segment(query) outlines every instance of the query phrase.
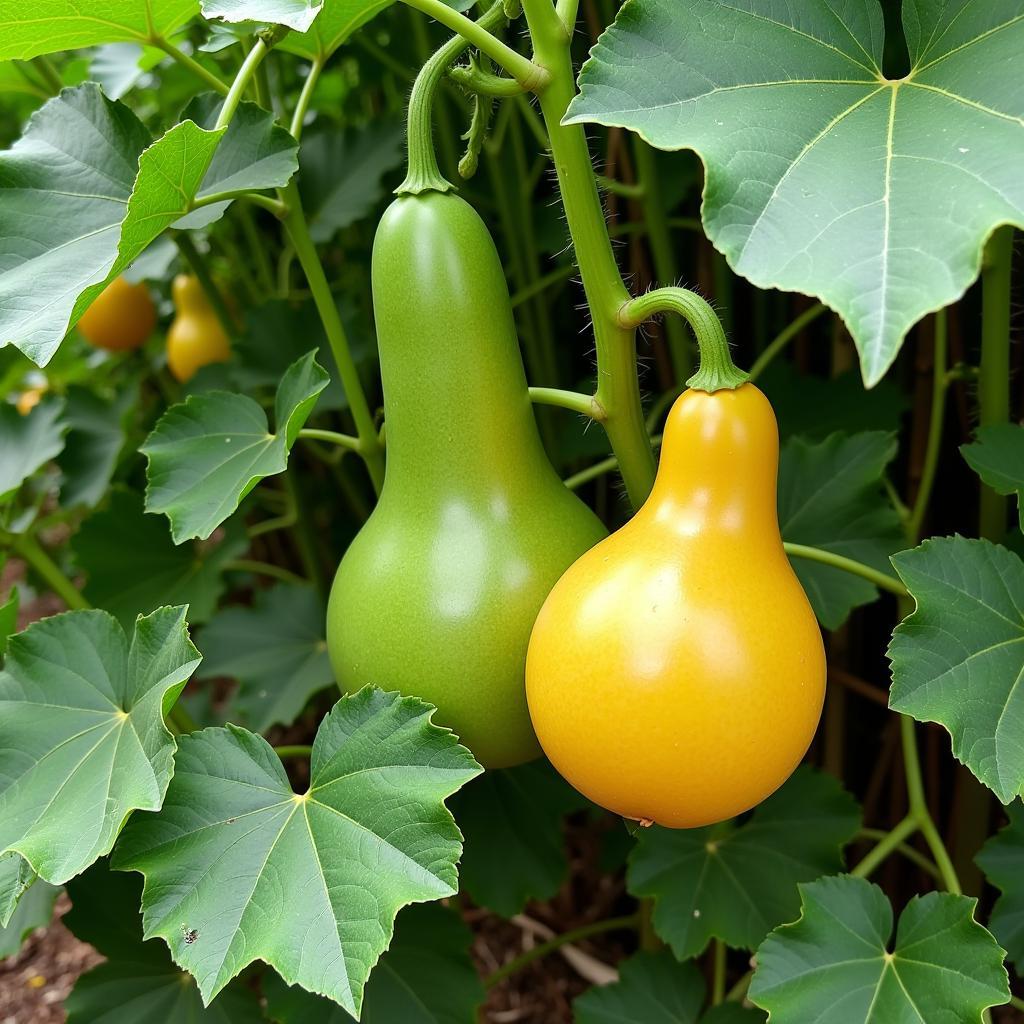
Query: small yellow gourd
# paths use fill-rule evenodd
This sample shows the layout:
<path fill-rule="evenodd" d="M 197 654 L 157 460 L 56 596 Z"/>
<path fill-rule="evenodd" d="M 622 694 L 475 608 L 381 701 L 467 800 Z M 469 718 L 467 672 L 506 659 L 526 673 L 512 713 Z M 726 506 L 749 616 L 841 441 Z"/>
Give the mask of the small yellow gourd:
<path fill-rule="evenodd" d="M 823 702 L 826 668 L 821 636 L 813 612 L 782 547 L 776 508 L 778 433 L 771 405 L 754 385 L 747 383 L 731 390 L 685 392 L 675 403 L 666 425 L 659 472 L 651 495 L 629 523 L 580 557 L 565 573 L 546 599 L 532 632 L 526 668 L 528 705 L 537 735 L 550 761 L 575 787 L 597 803 L 624 816 L 676 828 L 695 827 L 732 817 L 761 801 L 782 784 L 802 758 L 814 734 Z"/>
<path fill-rule="evenodd" d="M 131 283 L 123 277 L 117 277 L 96 297 L 77 322 L 78 330 L 92 346 L 111 351 L 127 351 L 139 348 L 154 330 L 157 320 L 157 312 L 147 287 L 143 282 Z"/>
<path fill-rule="evenodd" d="M 180 274 L 172 282 L 172 296 L 177 312 L 167 334 L 167 361 L 172 374 L 181 382 L 189 381 L 201 367 L 209 364 L 227 361 L 230 357 L 230 342 L 198 279 L 193 275 Z"/>

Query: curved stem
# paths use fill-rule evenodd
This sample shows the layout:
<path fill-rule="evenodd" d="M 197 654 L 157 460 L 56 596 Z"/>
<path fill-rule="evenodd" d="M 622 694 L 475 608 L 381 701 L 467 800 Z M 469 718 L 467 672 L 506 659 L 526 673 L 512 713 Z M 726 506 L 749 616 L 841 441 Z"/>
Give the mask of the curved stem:
<path fill-rule="evenodd" d="M 426 14 L 445 25 L 466 40 L 466 46 L 472 45 L 487 55 L 523 85 L 526 90 L 532 91 L 543 84 L 546 77 L 543 69 L 495 37 L 481 21 L 475 21 L 456 11 L 441 0 L 403 0 L 407 5 Z"/>
<path fill-rule="evenodd" d="M 602 423 L 605 417 L 604 411 L 594 396 L 560 389 L 539 387 L 529 387 L 530 400 L 535 404 L 539 404 L 560 407 L 579 413 Z"/>
<path fill-rule="evenodd" d="M 911 835 L 918 830 L 918 819 L 914 813 L 910 813 L 891 830 L 883 835 L 881 839 L 857 865 L 849 873 L 855 877 L 866 878 L 895 850 Z"/>
<path fill-rule="evenodd" d="M 308 745 L 299 745 L 283 745 L 274 747 L 274 751 L 281 760 L 292 758 L 309 758 L 312 754 L 312 746 Z"/>
<path fill-rule="evenodd" d="M 249 52 L 228 91 L 214 126 L 214 131 L 227 127 L 234 115 L 245 91 L 260 64 L 269 51 L 265 41 L 260 37 Z"/>
<path fill-rule="evenodd" d="M 727 946 L 721 939 L 716 938 L 713 943 L 713 966 L 711 1000 L 711 1006 L 717 1006 L 725 1000 L 725 990 L 727 959 Z"/>
<path fill-rule="evenodd" d="M 859 562 L 823 549 L 785 541 L 783 547 L 789 555 L 825 564 L 861 577 L 882 589 L 901 597 L 908 597 L 908 591 L 901 581 L 885 573 Z"/>
<path fill-rule="evenodd" d="M 915 501 L 907 523 L 907 531 L 913 545 L 918 542 L 935 481 L 941 447 L 946 404 L 946 397 L 949 381 L 947 371 L 947 313 L 942 309 L 935 317 L 933 375 L 932 397 L 926 449 L 922 473 Z"/>
<path fill-rule="evenodd" d="M 155 36 L 149 40 L 150 44 L 160 49 L 200 79 L 211 88 L 226 97 L 230 89 L 228 85 L 207 69 L 161 36 Z"/>
<path fill-rule="evenodd" d="M 771 362 L 785 347 L 796 336 L 809 324 L 827 311 L 828 307 L 821 303 L 817 303 L 801 313 L 776 336 L 757 357 L 750 370 L 750 379 L 753 383 L 764 371 Z"/>
<path fill-rule="evenodd" d="M 635 330 L 619 321 L 619 309 L 630 300 L 615 259 L 584 130 L 580 125 L 562 125 L 562 120 L 575 93 L 575 80 L 570 51 L 570 36 L 550 0 L 527 0 L 523 5 L 534 45 L 536 62 L 544 67 L 551 78 L 538 94 L 562 201 L 593 324 L 598 376 L 596 399 L 606 411 L 605 427 L 633 507 L 642 505 L 654 481 L 655 465 L 644 423 L 637 373 Z"/>
<path fill-rule="evenodd" d="M 495 98 L 511 98 L 525 93 L 523 86 L 514 78 L 503 77 L 485 71 L 476 64 L 451 67 L 447 73 L 452 80 L 467 93 Z"/>
<path fill-rule="evenodd" d="M 900 723 L 904 765 L 910 813 L 915 816 L 918 826 L 930 849 L 947 891 L 959 895 L 962 891 L 954 866 L 929 812 L 925 796 L 917 745 L 914 720 L 907 716 L 901 716 Z"/>
<path fill-rule="evenodd" d="M 360 441 L 357 437 L 333 431 L 314 428 L 304 428 L 299 431 L 299 438 L 318 440 L 333 444 L 354 452 L 360 452 Z"/>
<path fill-rule="evenodd" d="M 612 455 L 564 479 L 563 483 L 571 490 L 577 489 L 586 483 L 598 478 L 603 475 L 614 470 L 618 467 L 618 460 L 616 456 Z M 652 450 L 660 447 L 662 440 L 662 434 L 649 438 Z"/>
<path fill-rule="evenodd" d="M 289 132 L 296 141 L 300 140 L 306 114 L 323 67 L 323 62 L 319 57 L 312 61 L 293 113 Z"/>
<path fill-rule="evenodd" d="M 343 325 L 321 262 L 310 235 L 296 185 L 293 181 L 280 193 L 290 209 L 283 223 L 305 274 L 336 363 L 343 388 L 347 397 L 359 440 L 359 453 L 365 462 L 376 492 L 380 493 L 384 475 L 384 454 L 351 352 Z"/>
<path fill-rule="evenodd" d="M 624 326 L 634 328 L 660 313 L 676 313 L 689 323 L 697 340 L 700 356 L 700 368 L 685 382 L 691 388 L 712 393 L 718 390 L 738 388 L 749 379 L 749 375 L 737 368 L 733 362 L 722 324 L 709 303 L 692 291 L 677 287 L 664 287 L 656 289 L 623 304 L 619 312 L 620 321 Z"/>
<path fill-rule="evenodd" d="M 938 880 L 941 878 L 938 867 L 906 842 L 902 842 L 894 849 L 930 876 Z M 859 833 L 862 837 L 879 841 L 885 839 L 890 833 L 882 829 L 862 828 Z"/>
<path fill-rule="evenodd" d="M 40 545 L 34 537 L 28 534 L 22 534 L 12 541 L 13 551 L 22 558 L 50 588 L 70 609 L 77 610 L 89 609 L 91 605 Z"/>
<path fill-rule="evenodd" d="M 267 210 L 279 218 L 283 218 L 287 212 L 287 207 L 280 201 L 256 192 L 245 190 L 237 190 L 218 193 L 211 193 L 207 195 L 193 200 L 190 204 L 190 210 L 198 209 L 218 203 L 236 200 L 246 200 Z"/>
<path fill-rule="evenodd" d="M 448 192 L 454 187 L 440 171 L 433 141 L 433 108 L 438 88 L 451 65 L 472 43 L 463 35 L 455 35 L 442 46 L 425 62 L 416 78 L 410 96 L 407 114 L 407 176 L 395 191 L 399 195 L 409 194 L 414 195 L 427 191 Z M 477 22 L 469 22 L 485 31 L 503 23 L 505 18 L 502 0 L 496 0 Z"/>
<path fill-rule="evenodd" d="M 490 988 L 519 971 L 524 967 L 565 945 L 570 944 L 595 935 L 615 930 L 634 930 L 638 923 L 637 914 L 627 916 L 608 919 L 568 931 L 534 947 L 508 962 L 488 976 L 485 980 L 485 986 Z"/>

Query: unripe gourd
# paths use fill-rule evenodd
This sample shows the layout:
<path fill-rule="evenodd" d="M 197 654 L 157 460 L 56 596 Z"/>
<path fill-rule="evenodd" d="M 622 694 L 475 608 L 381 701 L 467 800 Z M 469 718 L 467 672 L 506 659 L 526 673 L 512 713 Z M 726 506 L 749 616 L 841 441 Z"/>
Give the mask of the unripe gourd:
<path fill-rule="evenodd" d="M 369 683 L 420 697 L 438 706 L 434 721 L 453 730 L 487 767 L 510 766 L 539 756 L 525 701 L 525 657 L 530 630 L 546 594 L 568 565 L 606 534 L 601 522 L 559 479 L 545 455 L 533 415 L 504 276 L 492 239 L 475 210 L 454 194 L 435 191 L 399 197 L 386 211 L 375 237 L 372 261 L 373 296 L 384 396 L 387 455 L 385 480 L 377 507 L 350 546 L 337 571 L 328 609 L 327 641 L 337 680 L 349 692 Z"/>
<path fill-rule="evenodd" d="M 748 382 L 733 390 L 683 392 L 666 423 L 659 471 L 652 493 L 631 521 L 579 559 L 561 578 L 543 605 L 532 634 L 527 661 L 527 692 L 532 721 L 547 756 L 568 781 L 592 800 L 626 817 L 682 829 L 724 820 L 752 807 L 781 785 L 801 759 L 813 736 L 822 708 L 826 669 L 821 635 L 813 613 L 783 549 L 777 519 L 778 432 L 771 406 L 758 389 Z"/>
<path fill-rule="evenodd" d="M 154 330 L 157 320 L 157 312 L 147 287 L 143 282 L 131 283 L 122 276 L 116 278 L 107 285 L 92 302 L 77 322 L 78 330 L 93 346 L 111 351 L 122 351 L 138 349 Z"/>
<path fill-rule="evenodd" d="M 194 275 L 179 274 L 172 283 L 172 297 L 177 311 L 167 334 L 167 355 L 168 367 L 177 380 L 184 382 L 189 381 L 202 366 L 227 361 L 230 357 L 230 342 L 220 320 L 208 300 L 201 284 Z"/>

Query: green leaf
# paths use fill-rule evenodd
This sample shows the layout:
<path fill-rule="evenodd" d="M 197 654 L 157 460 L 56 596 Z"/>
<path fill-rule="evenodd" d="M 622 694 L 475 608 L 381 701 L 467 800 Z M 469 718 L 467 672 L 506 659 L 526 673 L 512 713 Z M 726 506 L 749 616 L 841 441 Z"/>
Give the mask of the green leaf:
<path fill-rule="evenodd" d="M 114 100 L 120 99 L 145 78 L 148 72 L 157 67 L 167 56 L 161 49 L 151 46 L 144 46 L 131 42 L 117 42 L 99 46 L 92 55 L 89 71 L 89 79 L 101 85 L 105 95 Z"/>
<path fill-rule="evenodd" d="M 456 914 L 436 904 L 408 907 L 398 915 L 393 942 L 382 956 L 367 985 L 360 1021 L 367 1024 L 473 1024 L 485 994 L 483 985 L 468 954 L 473 934 Z M 270 1016 L 281 1024 L 353 1024 L 352 1016 L 335 1004 L 295 986 L 288 986 L 277 974 L 269 973 L 264 977 L 263 988 Z"/>
<path fill-rule="evenodd" d="M 794 916 L 799 907 L 798 884 L 843 869 L 842 847 L 852 840 L 860 825 L 859 810 L 854 800 L 832 776 L 800 767 L 783 787 L 756 808 L 744 823 L 726 822 L 701 829 L 671 830 L 655 826 L 641 831 L 627 871 L 627 887 L 634 896 L 654 898 L 653 926 L 680 959 L 700 954 L 715 936 L 734 948 L 753 949 L 774 926 Z"/>
<path fill-rule="evenodd" d="M 265 411 L 248 396 L 218 391 L 189 396 L 186 402 L 172 407 L 162 416 L 140 451 L 148 457 L 146 511 L 167 514 L 175 544 L 193 538 L 205 539 L 238 508 L 240 502 L 262 478 L 285 471 L 290 448 L 309 415 L 318 396 L 328 383 L 327 373 L 315 362 L 315 352 L 309 352 L 290 366 L 280 384 L 275 403 L 276 433 L 269 433 Z"/>
<path fill-rule="evenodd" d="M 9 639 L 17 630 L 17 626 L 19 607 L 19 595 L 16 587 L 11 589 L 9 597 L 0 607 L 0 656 L 6 655 Z"/>
<path fill-rule="evenodd" d="M 991 931 L 1016 965 L 1018 974 L 1024 973 L 1024 807 L 1018 800 L 1008 807 L 1009 824 L 987 841 L 976 859 L 989 881 L 1002 892 L 994 906 L 988 923 Z"/>
<path fill-rule="evenodd" d="M 310 28 L 303 33 L 292 32 L 278 44 L 279 48 L 311 59 L 317 59 L 323 62 L 356 30 L 393 3 L 395 0 L 329 0 Z"/>
<path fill-rule="evenodd" d="M 429 723 L 433 708 L 418 700 L 367 688 L 341 700 L 322 722 L 314 742 L 309 791 L 294 795 L 282 764 L 266 740 L 236 727 L 209 729 L 180 738 L 175 773 L 160 816 L 132 821 L 120 840 L 114 866 L 145 874 L 144 915 L 147 936 L 163 936 L 175 960 L 196 977 L 205 1002 L 210 1000 L 239 972 L 258 958 L 268 963 L 288 982 L 329 997 L 357 1016 L 369 971 L 390 941 L 395 913 L 404 905 L 453 895 L 457 887 L 456 863 L 461 849 L 460 835 L 443 801 L 481 769 L 450 732 Z"/>
<path fill-rule="evenodd" d="M 313 24 L 323 5 L 323 0 L 201 0 L 202 15 L 208 19 L 219 19 L 231 23 L 251 21 L 284 25 L 299 33 L 305 32 Z"/>
<path fill-rule="evenodd" d="M 0 960 L 16 954 L 27 936 L 38 928 L 47 926 L 51 920 L 55 901 L 61 889 L 39 879 L 22 858 L 16 854 L 0 855 Z M 9 903 L 9 913 L 4 913 L 4 903 Z M 18 893 L 14 901 L 9 902 L 13 893 Z"/>
<path fill-rule="evenodd" d="M 1024 44 L 1024 8 L 1020 0 L 983 4 L 965 0 L 905 0 L 902 9 L 911 67 L 907 77 L 887 81 L 881 71 L 884 37 L 882 6 L 874 0 L 803 0 L 798 5 L 761 0 L 631 0 L 600 39 L 580 76 L 581 93 L 570 106 L 566 123 L 594 122 L 630 128 L 661 149 L 696 149 L 707 167 L 702 214 L 707 234 L 735 271 L 756 285 L 815 294 L 841 315 L 855 339 L 866 384 L 876 384 L 894 360 L 908 329 L 920 318 L 959 299 L 979 273 L 983 244 L 999 223 L 1024 224 L 1024 130 L 1024 81 L 1011 69 Z"/>
<path fill-rule="evenodd" d="M 130 41 L 144 43 L 154 34 L 166 36 L 192 18 L 199 8 L 195 0 L 147 0 L 147 4 L 123 3 L 105 3 L 100 9 L 93 5 L 85 7 L 73 0 L 38 0 L 29 5 L 16 0 L 0 0 L 0 22 L 5 27 L 0 42 L 0 60 L 25 59 L 38 55 L 114 42 Z"/>
<path fill-rule="evenodd" d="M 71 612 L 38 621 L 12 639 L 0 680 L 0 851 L 16 850 L 45 880 L 62 883 L 110 851 L 119 830 L 134 809 L 159 810 L 172 773 L 175 743 L 162 718 L 199 662 L 199 654 L 188 639 L 184 608 L 163 608 L 138 620 L 131 642 L 111 615 L 97 610 Z"/>
<path fill-rule="evenodd" d="M 105 495 L 125 441 L 125 420 L 128 410 L 137 400 L 137 388 L 123 388 L 109 401 L 84 387 L 72 386 L 67 392 L 64 418 L 68 428 L 64 449 L 58 460 L 63 476 L 60 493 L 61 506 L 67 509 L 83 506 L 91 508 L 98 504 Z"/>
<path fill-rule="evenodd" d="M 379 119 L 360 129 L 350 128 L 343 131 L 321 132 L 308 135 L 302 145 L 300 188 L 313 239 L 321 243 L 330 241 L 337 232 L 369 214 L 385 194 L 383 177 L 402 163 L 405 153 L 403 124 Z"/>
<path fill-rule="evenodd" d="M 975 899 L 934 892 L 912 898 L 900 917 L 894 950 L 886 951 L 893 927 L 893 910 L 881 889 L 863 879 L 839 875 L 801 886 L 802 912 L 799 921 L 778 928 L 759 948 L 749 998 L 769 1012 L 770 1020 L 847 1024 L 852 1022 L 979 1021 L 985 1008 L 1007 1002 L 1009 993 L 1002 952 L 991 935 L 972 918 Z"/>
<path fill-rule="evenodd" d="M 1013 424 L 992 424 L 978 428 L 975 442 L 961 446 L 960 451 L 970 466 L 980 477 L 984 483 L 1001 495 L 1016 495 L 1021 526 L 1024 530 L 1024 426 Z"/>
<path fill-rule="evenodd" d="M 507 918 L 522 912 L 528 900 L 553 898 L 569 874 L 563 830 L 564 814 L 588 805 L 543 759 L 514 768 L 488 771 L 465 788 L 452 800 L 452 809 L 466 842 L 461 864 L 461 883 L 475 902 Z"/>
<path fill-rule="evenodd" d="M 33 474 L 63 451 L 67 424 L 62 421 L 64 402 L 47 396 L 23 417 L 12 404 L 0 403 L 0 500 L 9 497 Z"/>
<path fill-rule="evenodd" d="M 142 883 L 138 876 L 113 873 L 103 864 L 98 864 L 67 886 L 73 907 L 61 920 L 80 940 L 91 943 L 108 961 L 79 977 L 65 1003 L 69 1024 L 115 1024 L 126 1020 L 156 1024 L 258 1024 L 265 1021 L 256 995 L 242 983 L 231 984 L 209 1008 L 204 1008 L 194 980 L 174 966 L 164 944 L 158 940 L 144 942 L 140 911 Z"/>
<path fill-rule="evenodd" d="M 916 609 L 895 630 L 887 652 L 892 665 L 890 707 L 919 721 L 938 722 L 951 734 L 953 755 L 964 764 L 1007 805 L 1024 789 L 1024 600 L 1024 562 L 1007 549 L 984 540 L 969 540 L 958 537 L 933 539 L 893 557 L 892 562 L 916 602 Z"/>
<path fill-rule="evenodd" d="M 21 897 L 38 877 L 31 867 L 19 854 L 12 852 L 0 855 L 0 928 L 6 928 L 9 923 Z"/>
<path fill-rule="evenodd" d="M 778 483 L 778 508 L 781 533 L 786 541 L 817 547 L 859 561 L 886 573 L 889 569 L 889 556 L 905 542 L 898 515 L 882 492 L 885 469 L 897 452 L 895 435 L 873 431 L 850 435 L 836 433 L 816 444 L 792 437 L 781 450 Z M 837 629 L 855 607 L 874 601 L 879 593 L 873 584 L 842 570 L 794 556 L 790 561 L 821 623 L 828 629 Z"/>
<path fill-rule="evenodd" d="M 0 276 L 0 345 L 13 344 L 39 365 L 46 365 L 69 329 L 109 281 L 119 274 L 165 229 L 187 212 L 222 132 L 206 132 L 187 121 L 176 125 L 151 146 L 148 131 L 127 107 L 106 98 L 94 83 L 63 91 L 34 114 L 22 138 L 8 151 L 0 154 L 0 234 L 8 241 Z"/>
<path fill-rule="evenodd" d="M 298 145 L 289 133 L 277 123 L 273 114 L 252 103 L 247 102 L 239 105 L 218 146 L 196 195 L 196 199 L 206 199 L 218 193 L 284 187 L 298 169 Z M 192 100 L 182 115 L 206 130 L 213 130 L 224 102 L 223 97 L 215 93 L 204 93 Z M 181 229 L 205 226 L 220 217 L 230 203 L 224 202 L 201 207 L 176 222 L 175 227 Z"/>
<path fill-rule="evenodd" d="M 199 678 L 226 676 L 239 681 L 239 691 L 232 700 L 228 717 L 258 732 L 264 732 L 273 724 L 291 724 L 299 715 L 312 695 L 335 683 L 327 651 L 324 603 L 313 587 L 279 584 L 269 590 L 257 591 L 252 607 L 234 607 L 221 610 L 200 633 L 199 642 L 204 659 Z"/>

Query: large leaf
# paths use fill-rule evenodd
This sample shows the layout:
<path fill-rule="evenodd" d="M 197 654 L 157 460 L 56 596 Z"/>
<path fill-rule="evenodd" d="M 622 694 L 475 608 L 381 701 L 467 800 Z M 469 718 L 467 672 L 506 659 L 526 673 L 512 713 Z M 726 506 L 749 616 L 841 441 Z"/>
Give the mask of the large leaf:
<path fill-rule="evenodd" d="M 205 1002 L 210 1000 L 247 965 L 260 958 L 275 968 L 287 982 L 329 997 L 357 1016 L 366 979 L 390 939 L 395 915 L 403 905 L 449 896 L 456 891 L 460 835 L 443 801 L 481 769 L 450 732 L 430 724 L 431 707 L 420 701 L 368 688 L 341 700 L 321 724 L 314 742 L 309 790 L 295 795 L 279 759 L 265 740 L 240 728 L 209 729 L 180 738 L 175 774 L 160 816 L 131 821 L 119 844 L 114 865 L 145 874 L 144 917 L 147 937 L 162 935 L 176 961 L 195 976 Z"/>
<path fill-rule="evenodd" d="M 127 627 L 138 614 L 148 612 L 166 602 L 188 604 L 190 623 L 206 622 L 213 614 L 225 586 L 223 575 L 227 563 L 241 555 L 249 545 L 244 533 L 233 531 L 217 543 L 200 546 L 195 544 L 174 545 L 165 519 L 144 514 L 141 495 L 116 485 L 111 492 L 109 506 L 88 518 L 72 541 L 79 564 L 87 575 L 85 594 L 91 603 L 112 613 Z"/>
<path fill-rule="evenodd" d="M 188 21 L 198 9 L 197 0 L 149 0 L 144 4 L 105 0 L 84 5 L 73 0 L 35 0 L 30 5 L 17 0 L 0 0 L 0 22 L 4 30 L 0 40 L 0 60 L 27 59 L 37 55 L 115 42 L 146 42 L 155 34 L 165 36 Z"/>
<path fill-rule="evenodd" d="M 233 698 L 229 715 L 232 721 L 264 733 L 272 724 L 291 724 L 298 716 L 312 695 L 334 683 L 334 677 L 327 651 L 324 603 L 313 587 L 280 583 L 272 589 L 258 592 L 252 607 L 232 607 L 220 611 L 202 631 L 198 641 L 204 656 L 200 677 L 228 676 L 239 681 L 239 691 Z"/>
<path fill-rule="evenodd" d="M 934 539 L 893 557 L 893 563 L 913 597 L 917 608 L 895 630 L 887 653 L 892 663 L 891 708 L 921 721 L 938 722 L 951 733 L 953 753 L 1006 804 L 1024 789 L 1024 562 L 1007 549 L 986 541 L 954 537 Z"/>
<path fill-rule="evenodd" d="M 0 261 L 0 345 L 13 344 L 41 366 L 48 362 L 68 330 L 110 279 L 118 275 L 167 227 L 188 211 L 222 132 L 205 132 L 189 121 L 174 126 L 153 145 L 145 128 L 127 106 L 107 99 L 94 83 L 63 91 L 34 114 L 22 138 L 0 158 L 0 235 L 7 240 Z"/>
<path fill-rule="evenodd" d="M 315 360 L 315 352 L 309 352 L 289 367 L 279 385 L 275 402 L 276 433 L 269 432 L 266 414 L 260 405 L 245 395 L 216 391 L 194 395 L 165 412 L 140 450 L 148 457 L 146 511 L 168 515 L 175 544 L 193 538 L 205 539 L 236 510 L 240 502 L 262 478 L 285 471 L 289 451 L 329 378 Z"/>
<path fill-rule="evenodd" d="M 472 1024 L 485 995 L 483 985 L 468 955 L 473 935 L 456 914 L 436 904 L 408 907 L 398 915 L 393 942 L 382 956 L 367 985 L 360 1019 L 363 1024 Z M 335 1004 L 295 986 L 287 986 L 277 974 L 267 973 L 263 985 L 269 1015 L 280 1024 L 353 1024 L 352 1016 Z"/>
<path fill-rule="evenodd" d="M 300 33 L 305 32 L 315 20 L 323 5 L 323 0 L 200 0 L 204 18 L 221 20 L 231 23 L 254 21 L 284 25 Z"/>
<path fill-rule="evenodd" d="M 1024 1 L 907 0 L 902 7 L 911 67 L 906 77 L 888 81 L 882 74 L 883 12 L 876 0 L 801 0 L 800 4 L 758 0 L 631 0 L 599 42 L 580 76 L 581 91 L 566 120 L 628 127 L 662 149 L 695 149 L 707 165 L 703 217 L 707 234 L 737 272 L 757 285 L 815 294 L 842 315 L 856 342 L 866 383 L 876 383 L 892 363 L 911 324 L 958 299 L 978 274 L 984 240 L 1001 223 L 1024 225 L 1024 78 L 1014 70 L 1024 43 Z"/>
<path fill-rule="evenodd" d="M 1024 529 L 1024 427 L 1016 424 L 991 424 L 980 428 L 973 443 L 961 446 L 960 450 L 967 462 L 986 484 L 998 493 L 1004 495 L 1016 494 L 1021 525 Z"/>
<path fill-rule="evenodd" d="M 758 1024 L 766 1019 L 759 1010 L 739 1007 L 713 1009 L 701 1017 L 700 1012 L 705 1000 L 705 981 L 693 962 L 679 963 L 666 949 L 656 953 L 640 952 L 621 964 L 619 980 L 607 985 L 590 989 L 573 1002 L 574 1024 L 698 1024 Z"/>
<path fill-rule="evenodd" d="M 801 886 L 802 914 L 797 922 L 779 928 L 759 947 L 749 998 L 769 1012 L 771 1020 L 833 1024 L 907 1022 L 980 1021 L 984 1008 L 1005 1003 L 1009 997 L 1006 971 L 1002 965 L 1002 952 L 991 935 L 972 918 L 976 900 L 933 892 L 910 900 L 900 918 L 893 950 L 887 949 L 893 926 L 893 912 L 888 900 L 880 888 L 862 879 L 841 875 Z"/>
<path fill-rule="evenodd" d="M 112 872 L 101 862 L 67 886 L 73 905 L 62 921 L 78 938 L 94 946 L 108 961 L 80 976 L 65 1003 L 69 1024 L 117 1024 L 121 1021 L 144 1024 L 257 1024 L 265 1020 L 254 992 L 239 982 L 228 987 L 209 1008 L 204 1008 L 194 980 L 174 965 L 163 942 L 155 939 L 144 943 L 140 909 L 142 885 L 138 876 Z"/>
<path fill-rule="evenodd" d="M 367 215 L 384 196 L 383 176 L 402 163 L 404 156 L 404 125 L 379 119 L 362 128 L 310 134 L 303 140 L 300 183 L 304 206 L 309 216 L 311 235 L 316 242 L 328 242 L 337 231 Z"/>
<path fill-rule="evenodd" d="M 733 947 L 753 949 L 773 927 L 795 915 L 799 907 L 798 884 L 842 869 L 841 848 L 855 836 L 861 821 L 855 800 L 832 777 L 802 767 L 780 790 L 760 805 L 743 825 L 727 822 L 701 829 L 671 830 L 655 826 L 642 830 L 628 866 L 627 886 L 634 895 L 654 898 L 653 927 L 680 958 L 698 955 L 715 936 Z"/>
<path fill-rule="evenodd" d="M 554 896 L 567 877 L 568 867 L 563 830 L 564 814 L 586 805 L 586 801 L 567 784 L 544 759 L 514 768 L 488 771 L 465 788 L 453 799 L 452 809 L 466 842 L 460 870 L 463 887 L 475 902 L 506 918 L 522 912 L 528 899 L 548 899 Z"/>
<path fill-rule="evenodd" d="M 990 929 L 1016 965 L 1019 974 L 1024 974 L 1024 805 L 1016 800 L 1008 810 L 1010 823 L 987 842 L 976 859 L 990 882 L 1001 890 L 1001 895 L 993 907 L 989 923 Z"/>
<path fill-rule="evenodd" d="M 23 417 L 12 404 L 0 403 L 0 499 L 9 496 L 29 477 L 63 450 L 67 425 L 62 419 L 64 403 L 60 399 L 46 398 Z"/>
<path fill-rule="evenodd" d="M 13 638 L 0 678 L 0 853 L 16 850 L 45 880 L 63 883 L 110 850 L 122 825 L 133 809 L 159 810 L 172 773 L 175 743 L 163 719 L 200 660 L 188 637 L 184 608 L 164 608 L 138 620 L 131 642 L 113 617 L 101 611 L 76 611 L 41 620 Z"/>
<path fill-rule="evenodd" d="M 0 960 L 16 954 L 27 936 L 36 929 L 47 926 L 50 922 L 55 901 L 61 890 L 59 886 L 54 886 L 38 878 L 19 854 L 7 854 L 0 857 Z M 4 913 L 4 906 L 16 892 L 16 899 L 9 907 L 10 913 Z"/>
<path fill-rule="evenodd" d="M 873 431 L 849 436 L 837 433 L 818 443 L 809 443 L 799 438 L 790 438 L 781 451 L 778 484 L 778 505 L 780 526 L 784 540 L 820 548 L 859 561 L 883 572 L 889 571 L 889 556 L 905 542 L 898 515 L 883 494 L 883 476 L 897 449 L 894 435 Z M 838 628 L 854 608 L 878 597 L 876 586 L 845 571 L 795 556 L 790 560 L 821 623 L 828 629 Z"/>

